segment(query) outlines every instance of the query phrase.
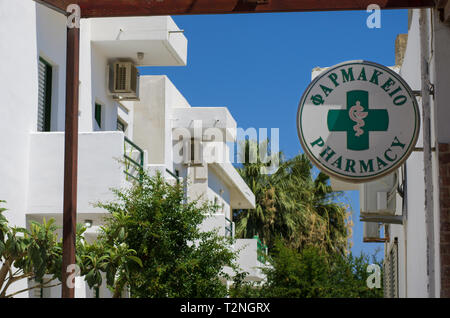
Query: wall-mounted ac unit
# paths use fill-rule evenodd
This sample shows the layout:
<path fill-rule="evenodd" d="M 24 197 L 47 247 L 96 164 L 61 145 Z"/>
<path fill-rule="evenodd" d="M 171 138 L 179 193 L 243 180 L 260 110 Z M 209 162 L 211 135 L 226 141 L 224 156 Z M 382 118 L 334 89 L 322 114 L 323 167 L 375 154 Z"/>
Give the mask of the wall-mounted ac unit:
<path fill-rule="evenodd" d="M 394 173 L 373 181 L 362 184 L 360 190 L 360 203 L 361 215 L 373 216 L 380 215 L 386 215 L 390 216 L 395 215 L 396 209 L 396 199 L 398 183 L 398 173 L 394 171 Z"/>
<path fill-rule="evenodd" d="M 139 100 L 139 72 L 133 62 L 125 61 L 115 61 L 117 62 L 110 63 L 108 69 L 108 86 L 110 95 L 112 95 L 114 100 Z"/>
<path fill-rule="evenodd" d="M 387 240 L 381 236 L 381 230 L 382 226 L 380 223 L 376 222 L 364 222 L 363 225 L 363 242 L 367 243 L 370 242 L 384 242 Z"/>

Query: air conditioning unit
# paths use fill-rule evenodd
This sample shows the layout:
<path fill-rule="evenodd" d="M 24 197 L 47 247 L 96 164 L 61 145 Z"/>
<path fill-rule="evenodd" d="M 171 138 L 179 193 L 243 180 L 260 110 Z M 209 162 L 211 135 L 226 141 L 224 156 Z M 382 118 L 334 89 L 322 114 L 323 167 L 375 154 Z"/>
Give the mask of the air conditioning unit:
<path fill-rule="evenodd" d="M 363 242 L 367 243 L 372 242 L 385 242 L 386 240 L 385 238 L 381 237 L 381 230 L 382 226 L 380 223 L 376 222 L 363 222 Z"/>
<path fill-rule="evenodd" d="M 117 62 L 110 63 L 108 69 L 108 86 L 110 94 L 116 100 L 139 100 L 139 78 L 140 74 L 137 68 L 133 62 L 125 61 L 115 61 Z"/>
<path fill-rule="evenodd" d="M 396 209 L 396 201 L 398 182 L 398 173 L 396 172 L 376 180 L 362 184 L 360 190 L 360 211 L 362 216 L 391 216 L 395 215 Z"/>

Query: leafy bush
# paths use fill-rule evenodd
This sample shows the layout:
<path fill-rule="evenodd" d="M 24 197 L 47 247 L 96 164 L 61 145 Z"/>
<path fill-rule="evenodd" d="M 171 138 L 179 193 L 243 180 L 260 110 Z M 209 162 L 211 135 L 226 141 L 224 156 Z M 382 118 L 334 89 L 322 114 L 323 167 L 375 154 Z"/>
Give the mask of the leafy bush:
<path fill-rule="evenodd" d="M 0 298 L 12 297 L 17 294 L 36 288 L 55 286 L 61 284 L 55 279 L 60 279 L 61 275 L 62 249 L 62 245 L 54 232 L 57 228 L 53 219 L 47 222 L 44 218 L 43 225 L 36 222 L 31 222 L 29 230 L 24 228 L 16 227 L 10 227 L 6 218 L 3 214 L 6 210 L 5 208 L 0 208 Z M 8 294 L 8 289 L 16 282 L 25 278 L 32 279 L 37 282 L 30 287 Z M 44 275 L 49 275 L 52 277 L 44 279 Z M 0 201 L 0 203 L 5 203 L 5 201 Z"/>
<path fill-rule="evenodd" d="M 97 205 L 111 212 L 99 241 L 108 241 L 115 240 L 136 252 L 136 257 L 142 261 L 142 268 L 135 265 L 129 267 L 129 284 L 132 297 L 225 297 L 227 293 L 226 287 L 223 282 L 228 276 L 224 271 L 225 265 L 235 269 L 233 262 L 236 256 L 231 250 L 229 241 L 214 232 L 200 232 L 200 226 L 207 216 L 217 209 L 217 206 L 197 201 L 185 202 L 184 191 L 181 184 L 173 185 L 169 184 L 159 175 L 152 177 L 144 174 L 142 182 L 129 189 L 114 190 L 118 202 L 101 203 Z"/>
<path fill-rule="evenodd" d="M 272 266 L 264 270 L 268 281 L 263 285 L 258 287 L 251 284 L 240 283 L 236 285 L 232 295 L 238 297 L 269 297 L 322 298 L 331 297 L 336 298 L 340 297 L 351 298 L 373 298 L 384 296 L 381 288 L 370 289 L 365 282 L 371 273 L 367 273 L 367 267 L 371 262 L 380 265 L 376 260 L 369 262 L 369 258 L 363 255 L 356 257 L 351 254 L 331 253 L 315 246 L 308 246 L 300 251 L 285 245 L 279 239 L 275 245 L 271 261 Z"/>

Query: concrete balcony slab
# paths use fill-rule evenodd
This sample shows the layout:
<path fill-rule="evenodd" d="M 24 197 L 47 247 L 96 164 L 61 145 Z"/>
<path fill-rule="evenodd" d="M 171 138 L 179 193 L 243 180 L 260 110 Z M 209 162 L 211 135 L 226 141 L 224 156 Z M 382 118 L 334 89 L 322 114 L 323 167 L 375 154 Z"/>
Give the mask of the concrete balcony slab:
<path fill-rule="evenodd" d="M 95 18 L 90 20 L 91 26 L 91 39 L 93 46 L 100 49 L 109 59 L 122 58 L 132 59 L 137 66 L 185 66 L 187 62 L 187 40 L 182 31 L 177 26 L 171 17 L 167 16 L 161 16 L 159 17 L 135 17 L 113 18 Z M 138 52 L 144 53 L 143 58 L 138 60 Z"/>

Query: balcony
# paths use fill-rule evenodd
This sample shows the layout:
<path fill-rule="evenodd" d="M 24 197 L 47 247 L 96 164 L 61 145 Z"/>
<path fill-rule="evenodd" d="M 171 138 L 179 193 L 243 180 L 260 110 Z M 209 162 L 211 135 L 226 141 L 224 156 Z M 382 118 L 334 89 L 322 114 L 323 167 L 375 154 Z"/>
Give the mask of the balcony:
<path fill-rule="evenodd" d="M 226 216 L 225 218 L 225 237 L 232 239 L 234 238 L 234 222 L 233 222 L 229 219 Z"/>
<path fill-rule="evenodd" d="M 146 167 L 148 175 L 151 177 L 155 176 L 159 173 L 164 179 L 164 180 L 173 185 L 177 183 L 178 183 L 182 182 L 182 178 L 179 176 L 177 171 L 174 172 L 166 167 L 165 165 L 161 164 L 148 164 Z"/>
<path fill-rule="evenodd" d="M 142 182 L 144 163 L 145 152 L 141 148 L 126 137 L 124 137 L 124 172 L 126 176 L 127 181 L 132 181 Z"/>
<path fill-rule="evenodd" d="M 270 265 L 266 261 L 266 257 L 267 247 L 264 248 L 259 239 L 260 238 L 255 238 L 251 239 L 237 239 L 235 243 L 235 250 L 240 251 L 238 257 L 237 262 L 243 271 L 249 273 L 245 280 L 254 281 L 260 281 L 264 280 L 265 276 L 262 269 Z"/>
<path fill-rule="evenodd" d="M 114 196 L 111 189 L 126 186 L 139 179 L 139 172 L 146 162 L 146 154 L 133 146 L 129 142 L 124 142 L 124 136 L 122 132 L 91 132 L 79 134 L 78 167 L 78 184 L 77 207 L 78 213 L 83 213 L 88 218 L 99 213 L 105 213 L 104 210 L 93 206 L 93 203 L 113 200 Z M 64 132 L 51 132 L 47 133 L 31 133 L 29 175 L 27 214 L 32 215 L 61 214 L 63 207 L 64 161 Z"/>
<path fill-rule="evenodd" d="M 268 247 L 264 244 L 261 241 L 258 236 L 254 236 L 253 238 L 257 240 L 257 260 L 261 263 L 265 264 L 267 260 L 268 252 Z"/>
<path fill-rule="evenodd" d="M 234 223 L 228 218 L 223 214 L 217 213 L 207 216 L 203 222 L 200 227 L 201 231 L 210 231 L 217 230 L 218 235 L 227 237 L 228 238 L 234 238 Z"/>
<path fill-rule="evenodd" d="M 231 207 L 231 209 L 255 209 L 255 196 L 246 183 L 239 174 L 235 167 L 229 162 L 216 162 L 208 165 L 208 167 L 211 171 L 213 173 L 221 178 L 228 187 L 230 191 L 230 200 L 229 204 Z"/>
<path fill-rule="evenodd" d="M 91 39 L 93 46 L 100 49 L 108 59 L 123 58 L 132 59 L 137 66 L 185 66 L 187 62 L 187 40 L 182 32 L 174 22 L 171 17 L 165 16 L 159 17 L 137 17 L 115 18 L 98 18 L 90 19 L 90 23 Z M 144 53 L 143 58 L 138 60 L 137 53 L 140 52 Z"/>

